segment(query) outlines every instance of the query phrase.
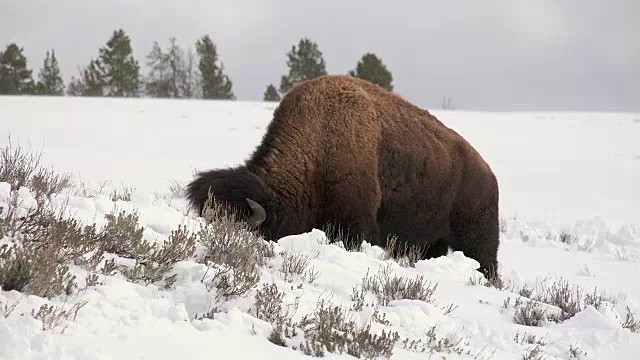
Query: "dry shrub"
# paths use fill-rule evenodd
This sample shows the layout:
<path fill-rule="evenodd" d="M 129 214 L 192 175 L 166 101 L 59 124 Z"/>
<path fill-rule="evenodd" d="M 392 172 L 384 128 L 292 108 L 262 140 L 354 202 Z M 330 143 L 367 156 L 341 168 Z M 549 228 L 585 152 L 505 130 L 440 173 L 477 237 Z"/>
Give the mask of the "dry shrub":
<path fill-rule="evenodd" d="M 283 259 L 280 271 L 282 274 L 284 280 L 291 283 L 295 278 L 299 276 L 300 280 L 308 282 L 309 284 L 313 284 L 319 277 L 319 272 L 313 267 L 309 267 L 311 259 L 309 255 L 298 253 L 296 253 L 286 250 L 280 253 Z"/>
<path fill-rule="evenodd" d="M 534 289 L 524 286 L 520 289 L 511 289 L 520 294 L 516 301 L 514 307 L 516 311 L 514 315 L 514 321 L 519 324 L 530 326 L 541 326 L 545 321 L 549 321 L 559 323 L 571 318 L 581 311 L 587 306 L 592 306 L 598 310 L 606 303 L 616 304 L 615 298 L 603 292 L 599 292 L 596 288 L 590 293 L 585 293 L 580 287 L 573 285 L 561 278 L 553 281 L 550 285 L 546 285 L 545 281 Z M 623 327 L 633 328 L 633 315 L 627 307 L 627 316 L 625 320 L 621 322 Z M 520 307 L 522 303 L 521 296 L 530 299 L 524 307 Z M 550 308 L 544 309 L 542 304 L 548 305 L 558 309 L 555 311 L 548 311 Z M 510 298 L 506 298 L 504 304 L 504 309 L 508 308 Z"/>
<path fill-rule="evenodd" d="M 57 306 L 46 304 L 46 303 L 41 306 L 37 312 L 33 309 L 30 315 L 35 319 L 41 321 L 41 327 L 42 331 L 50 330 L 55 331 L 58 327 L 62 325 L 67 321 L 75 321 L 79 311 L 83 307 L 90 301 L 86 299 L 74 303 L 69 309 L 65 309 L 64 306 Z M 65 324 L 60 331 L 61 335 L 64 333 L 68 325 Z"/>
<path fill-rule="evenodd" d="M 123 275 L 134 282 L 141 281 L 145 283 L 152 283 L 162 280 L 164 275 L 178 262 L 186 260 L 195 256 L 196 248 L 196 235 L 189 232 L 185 226 L 181 225 L 170 233 L 168 240 L 161 244 L 153 243 L 143 239 L 144 228 L 139 226 L 139 218 L 136 212 L 128 214 L 121 210 L 116 217 L 115 210 L 110 214 L 105 215 L 107 222 L 98 236 L 101 252 L 112 253 L 121 257 L 135 259 L 134 267 L 118 266 L 114 267 L 121 271 Z M 164 279 L 166 288 L 172 286 L 175 275 Z"/>
<path fill-rule="evenodd" d="M 216 298 L 220 300 L 234 296 L 241 296 L 256 286 L 260 278 L 260 267 L 266 265 L 267 259 L 275 256 L 274 246 L 262 239 L 256 231 L 250 230 L 245 222 L 239 220 L 233 210 L 215 201 L 210 193 L 203 211 L 204 220 L 197 235 L 198 241 L 205 249 L 205 255 L 198 261 L 207 265 L 207 270 L 203 276 L 202 281 L 207 283 L 208 288 L 217 288 Z"/>
<path fill-rule="evenodd" d="M 492 271 L 487 278 L 487 280 L 485 286 L 495 288 L 499 290 L 503 290 L 507 285 L 504 280 L 503 280 L 499 270 L 495 270 L 497 271 Z"/>
<path fill-rule="evenodd" d="M 71 294 L 76 285 L 75 278 L 69 271 L 69 266 L 59 259 L 59 249 L 55 247 L 50 247 L 39 249 L 32 246 L 21 246 L 17 243 L 3 244 L 0 248 L 0 285 L 4 291 L 14 290 L 43 297 L 51 297 L 64 294 Z"/>
<path fill-rule="evenodd" d="M 549 314 L 549 320 L 557 322 L 562 322 L 572 317 L 577 313 L 582 310 L 583 296 L 582 290 L 577 286 L 572 286 L 566 281 L 560 279 L 552 283 L 550 287 L 545 286 L 543 282 L 540 293 L 536 297 L 537 300 L 545 303 L 551 305 L 558 307 L 561 311 L 557 314 Z"/>
<path fill-rule="evenodd" d="M 124 201 L 131 201 L 133 192 L 135 190 L 133 187 L 129 186 L 123 186 L 119 189 L 113 189 L 110 195 L 111 200 L 115 202 L 119 200 Z"/>
<path fill-rule="evenodd" d="M 0 285 L 5 291 L 14 290 L 43 297 L 51 297 L 63 294 L 70 294 L 76 286 L 75 277 L 69 271 L 70 264 L 85 265 L 96 259 L 84 257 L 91 249 L 91 239 L 95 232 L 95 228 L 91 226 L 82 226 L 76 220 L 64 218 L 64 208 L 56 210 L 46 201 L 37 201 L 29 208 L 25 210 L 18 202 L 18 193 L 13 191 L 6 208 L 0 209 L 0 235 L 8 237 L 8 241 L 0 246 Z"/>
<path fill-rule="evenodd" d="M 315 357 L 323 357 L 326 352 L 333 353 L 346 353 L 359 358 L 371 359 L 381 357 L 389 358 L 396 343 L 400 338 L 397 333 L 384 331 L 379 335 L 370 333 L 371 323 L 360 325 L 352 317 L 347 308 L 331 304 L 324 299 L 320 300 L 316 309 L 310 314 L 304 315 L 299 322 L 294 322 L 293 317 L 298 308 L 299 296 L 293 303 L 285 304 L 285 294 L 279 290 L 275 284 L 263 284 L 261 289 L 257 290 L 255 297 L 255 316 L 272 324 L 272 331 L 268 340 L 279 346 L 287 346 L 287 342 L 294 349 L 298 348 L 306 354 Z M 375 311 L 371 320 L 388 325 L 388 321 Z M 300 341 L 299 346 L 295 346 L 296 341 Z M 301 334 L 303 339 L 298 339 Z"/>
<path fill-rule="evenodd" d="M 499 290 L 503 290 L 509 287 L 508 281 L 505 281 L 502 277 L 499 269 L 495 271 L 491 271 L 489 275 L 487 276 L 477 271 L 475 271 L 467 280 L 465 284 L 474 286 L 477 285 L 481 285 L 487 287 L 491 287 L 495 288 Z"/>
<path fill-rule="evenodd" d="M 513 339 L 515 343 L 521 344 L 532 344 L 530 345 L 538 344 L 545 347 L 546 343 L 543 338 L 539 338 L 534 334 L 529 334 L 525 332 L 525 333 L 521 335 L 519 331 L 515 334 Z"/>
<path fill-rule="evenodd" d="M 104 194 L 108 187 L 110 186 L 111 182 L 110 180 L 107 180 L 100 182 L 97 189 L 90 187 L 85 183 L 79 179 L 76 181 L 74 181 L 74 185 L 69 189 L 68 193 L 70 196 L 87 197 L 85 198 L 94 197 Z"/>
<path fill-rule="evenodd" d="M 285 304 L 284 301 L 285 294 L 278 289 L 276 284 L 263 284 L 262 289 L 258 289 L 255 296 L 255 317 L 268 322 L 272 325 L 272 331 L 269 337 L 269 341 L 280 346 L 286 346 L 286 339 L 295 338 L 298 334 L 297 324 L 293 321 L 293 317 L 298 307 L 299 297 L 296 298 L 294 304 Z"/>
<path fill-rule="evenodd" d="M 514 315 L 514 321 L 515 323 L 527 326 L 542 326 L 546 318 L 545 315 L 545 309 L 543 309 L 540 303 L 534 300 L 528 300 L 526 305 L 522 307 L 518 306 L 519 302 L 516 302 L 516 311 Z"/>
<path fill-rule="evenodd" d="M 569 347 L 569 351 L 570 359 L 582 359 L 586 357 L 588 353 L 582 350 L 576 345 L 570 344 Z"/>
<path fill-rule="evenodd" d="M 285 294 L 279 290 L 275 283 L 269 284 L 264 283 L 261 289 L 256 290 L 255 301 L 255 317 L 273 324 L 276 323 L 285 323 L 291 325 L 293 316 L 297 310 L 299 298 L 296 298 L 296 302 L 293 304 L 285 306 L 284 300 Z"/>
<path fill-rule="evenodd" d="M 592 293 L 585 293 L 581 288 L 566 281 L 561 278 L 554 281 L 548 286 L 543 282 L 535 292 L 532 297 L 541 302 L 557 307 L 560 311 L 554 314 L 549 314 L 549 321 L 560 322 L 565 321 L 584 309 L 587 306 L 592 306 L 599 310 L 604 302 L 617 303 L 613 297 L 594 289 Z"/>
<path fill-rule="evenodd" d="M 1 299 L 0 302 L 0 316 L 5 317 L 3 318 L 8 318 L 22 300 L 22 296 L 12 303 L 4 303 Z"/>
<path fill-rule="evenodd" d="M 0 247 L 0 285 L 5 291 L 14 290 L 47 298 L 63 294 L 70 294 L 77 286 L 75 277 L 68 271 L 71 265 L 79 266 L 89 271 L 86 285 L 97 284 L 97 276 L 94 272 L 99 271 L 105 274 L 113 274 L 118 268 L 132 280 L 157 281 L 176 262 L 193 256 L 195 252 L 195 235 L 188 234 L 185 228 L 180 228 L 172 233 L 168 242 L 160 246 L 146 242 L 142 238 L 144 228 L 138 226 L 137 214 L 114 213 L 106 215 L 107 223 L 99 232 L 95 224 L 84 225 L 79 221 L 65 215 L 67 204 L 55 208 L 51 197 L 69 185 L 69 177 L 58 175 L 51 171 L 40 168 L 41 154 L 33 155 L 19 147 L 14 149 L 10 145 L 0 150 L 0 181 L 11 183 L 11 191 L 5 205 L 0 207 L 0 238 L 8 239 Z M 102 261 L 105 252 L 136 259 L 136 266 L 132 269 L 117 266 L 113 260 L 105 262 L 101 269 L 96 268 Z M 29 193 L 24 192 L 21 187 L 29 188 Z M 21 198 L 27 199 L 28 203 L 22 203 Z M 23 196 L 31 194 L 31 199 Z"/>
<path fill-rule="evenodd" d="M 559 233 L 558 237 L 559 241 L 565 244 L 571 245 L 572 244 L 577 243 L 578 239 L 578 237 L 574 234 L 568 231 L 564 230 Z"/>
<path fill-rule="evenodd" d="M 285 250 L 280 254 L 283 258 L 281 269 L 280 271 L 283 275 L 283 279 L 288 282 L 292 282 L 294 277 L 297 275 L 299 276 L 304 274 L 308 267 L 311 259 L 310 256 Z"/>
<path fill-rule="evenodd" d="M 7 234 L 13 240 L 0 246 L 0 284 L 6 290 L 16 290 L 44 297 L 50 297 L 62 294 L 70 294 L 76 286 L 75 277 L 69 273 L 69 266 L 73 264 L 92 272 L 96 271 L 106 252 L 137 260 L 133 269 L 107 262 L 100 272 L 111 274 L 117 269 L 133 281 L 141 280 L 147 282 L 156 281 L 177 262 L 192 257 L 195 253 L 195 235 L 190 235 L 183 227 L 171 233 L 168 241 L 161 246 L 151 244 L 142 238 L 144 228 L 138 226 L 138 214 L 127 214 L 123 211 L 116 216 L 115 212 L 105 215 L 107 223 L 99 232 L 94 224 L 85 226 L 75 219 L 64 216 L 64 208 L 57 210 L 45 203 L 38 204 L 27 212 L 27 216 L 20 216 L 17 201 L 17 193 L 13 193 L 7 213 L 0 224 L 3 234 Z M 88 279 L 94 279 L 89 283 L 95 283 L 95 274 Z"/>
<path fill-rule="evenodd" d="M 14 148 L 9 138 L 9 145 L 0 150 L 0 182 L 8 182 L 12 188 L 4 206 L 0 206 L 0 237 L 8 240 L 0 246 L 0 285 L 5 291 L 14 290 L 44 297 L 50 297 L 62 294 L 69 294 L 75 286 L 75 277 L 69 273 L 69 263 L 80 264 L 86 262 L 83 249 L 85 237 L 91 236 L 92 228 L 82 226 L 76 221 L 64 218 L 65 205 L 57 209 L 51 204 L 52 196 L 70 186 L 70 175 L 58 175 L 52 170 L 43 169 L 40 165 L 42 153 L 34 154 L 18 146 Z M 32 196 L 27 203 L 22 203 L 20 194 Z M 29 189 L 26 193 L 22 188 Z"/>
<path fill-rule="evenodd" d="M 146 240 L 136 241 L 133 248 L 134 253 L 135 265 L 131 268 L 125 267 L 121 268 L 123 274 L 132 281 L 142 281 L 146 283 L 153 283 L 164 279 L 164 288 L 170 288 L 175 280 L 176 274 L 163 278 L 177 262 L 186 260 L 195 256 L 196 250 L 196 235 L 189 232 L 185 226 L 179 224 L 178 229 L 172 231 L 167 240 L 160 245 L 156 243 L 150 243 Z"/>
<path fill-rule="evenodd" d="M 124 211 L 121 211 L 115 216 L 115 208 L 110 214 L 104 215 L 108 222 L 102 229 L 99 239 L 103 251 L 127 258 L 135 258 L 137 254 L 146 252 L 150 245 L 143 240 L 144 227 L 138 227 L 139 216 L 135 212 L 128 214 Z"/>
<path fill-rule="evenodd" d="M 470 275 L 466 282 L 467 285 L 475 286 L 478 285 L 487 286 L 488 288 L 488 282 L 486 279 L 482 274 L 478 272 L 475 272 L 471 275 Z"/>
<path fill-rule="evenodd" d="M 172 180 L 170 185 L 169 186 L 169 191 L 172 196 L 177 197 L 181 197 L 185 195 L 185 190 L 186 186 L 185 185 L 182 181 L 176 180 Z"/>
<path fill-rule="evenodd" d="M 523 360 L 542 360 L 544 359 L 543 354 L 544 349 L 542 345 L 537 344 L 531 349 L 529 349 L 525 351 L 522 357 Z"/>
<path fill-rule="evenodd" d="M 455 333 L 452 333 L 447 336 L 439 337 L 436 334 L 436 324 L 428 330 L 424 339 L 411 340 L 407 338 L 403 340 L 403 347 L 414 352 L 428 352 L 432 354 L 435 352 L 439 352 L 454 353 L 460 355 L 464 354 L 471 355 L 471 350 L 465 350 L 465 346 L 468 346 L 468 342 L 462 344 L 464 338 L 455 336 Z M 485 351 L 483 350 L 473 358 L 478 358 Z"/>
<path fill-rule="evenodd" d="M 626 307 L 626 311 L 625 320 L 621 323 L 622 327 L 630 330 L 631 332 L 636 333 L 640 332 L 640 322 L 636 320 L 634 315 L 631 311 L 629 307 Z"/>
<path fill-rule="evenodd" d="M 306 341 L 300 344 L 300 349 L 307 355 L 318 357 L 323 357 L 325 352 L 336 353 L 346 353 L 358 358 L 372 359 L 380 357 L 391 358 L 395 344 L 400 338 L 397 332 L 387 332 L 383 330 L 380 335 L 370 333 L 371 323 L 360 325 L 349 315 L 348 309 L 340 306 L 328 304 L 322 299 L 313 313 L 302 318 L 300 324 Z"/>
<path fill-rule="evenodd" d="M 13 189 L 18 190 L 23 187 L 29 188 L 38 202 L 42 201 L 63 190 L 71 186 L 71 178 L 70 174 L 59 174 L 50 169 L 45 169 L 41 167 L 41 163 L 43 152 L 38 152 L 34 153 L 19 146 L 13 147 L 11 140 L 11 136 L 9 136 L 8 145 L 0 149 L 0 182 L 6 182 L 10 184 Z"/>

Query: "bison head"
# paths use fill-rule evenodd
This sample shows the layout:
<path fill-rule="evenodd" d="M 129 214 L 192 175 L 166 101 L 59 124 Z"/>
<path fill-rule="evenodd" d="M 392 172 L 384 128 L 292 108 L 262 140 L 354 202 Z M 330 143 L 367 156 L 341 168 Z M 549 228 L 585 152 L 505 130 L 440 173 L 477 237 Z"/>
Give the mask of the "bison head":
<path fill-rule="evenodd" d="M 250 227 L 258 229 L 261 234 L 267 238 L 272 238 L 272 235 L 277 233 L 282 221 L 282 212 L 280 207 L 273 197 L 268 192 L 260 179 L 242 167 L 237 168 L 219 169 L 196 173 L 195 179 L 187 185 L 186 193 L 189 204 L 202 214 L 210 190 L 213 194 L 215 201 L 228 205 L 235 211 L 239 218 L 247 222 Z"/>

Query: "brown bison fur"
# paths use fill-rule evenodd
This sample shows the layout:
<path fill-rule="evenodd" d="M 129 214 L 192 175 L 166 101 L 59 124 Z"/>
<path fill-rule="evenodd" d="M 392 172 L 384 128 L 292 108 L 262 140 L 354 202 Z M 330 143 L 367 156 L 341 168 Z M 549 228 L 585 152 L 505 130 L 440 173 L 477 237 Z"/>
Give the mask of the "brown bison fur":
<path fill-rule="evenodd" d="M 490 167 L 468 142 L 425 110 L 412 105 L 399 96 L 370 83 L 350 76 L 322 76 L 300 84 L 292 89 L 281 101 L 261 143 L 246 163 L 234 169 L 220 169 L 199 173 L 187 189 L 189 201 L 201 211 L 209 188 L 216 199 L 235 206 L 245 217 L 253 213 L 246 199 L 252 199 L 264 208 L 258 229 L 268 238 L 274 240 L 284 236 L 306 232 L 332 224 L 375 245 L 384 246 L 389 235 L 395 235 L 398 244 L 419 245 L 434 244 L 422 258 L 444 255 L 450 247 L 478 261 L 482 272 L 493 276 L 497 268 L 497 253 L 499 244 L 498 183 Z"/>

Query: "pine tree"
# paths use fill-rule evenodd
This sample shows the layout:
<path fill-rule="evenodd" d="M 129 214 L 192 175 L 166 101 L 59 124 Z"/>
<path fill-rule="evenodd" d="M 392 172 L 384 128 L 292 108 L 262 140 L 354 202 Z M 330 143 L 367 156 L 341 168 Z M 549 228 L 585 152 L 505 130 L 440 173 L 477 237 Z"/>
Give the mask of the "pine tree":
<path fill-rule="evenodd" d="M 264 93 L 263 100 L 266 101 L 276 101 L 276 102 L 281 100 L 280 96 L 277 91 L 276 87 L 272 84 L 269 84 L 266 89 Z"/>
<path fill-rule="evenodd" d="M 199 86 L 199 80 L 197 72 L 195 66 L 197 60 L 195 55 L 190 47 L 187 51 L 186 56 L 184 60 L 184 66 L 182 76 L 179 85 L 184 98 L 199 98 L 198 84 Z"/>
<path fill-rule="evenodd" d="M 322 53 L 316 43 L 307 38 L 303 38 L 299 41 L 297 49 L 295 44 L 287 54 L 288 59 L 286 64 L 289 68 L 289 72 L 287 76 L 282 76 L 280 84 L 280 93 L 284 94 L 289 91 L 292 87 L 301 82 L 313 79 L 327 74 L 326 65 Z"/>
<path fill-rule="evenodd" d="M 19 47 L 15 43 L 11 43 L 6 48 L 4 52 L 0 52 L 0 94 L 6 95 L 33 94 L 35 91 L 35 85 L 32 78 L 32 70 L 27 69 L 27 60 L 23 53 L 23 48 Z"/>
<path fill-rule="evenodd" d="M 72 76 L 67 86 L 66 93 L 69 96 L 83 96 L 85 92 L 85 86 L 82 80 L 83 79 L 79 79 L 74 76 Z"/>
<path fill-rule="evenodd" d="M 79 78 L 72 77 L 67 88 L 67 95 L 74 96 L 87 96 L 100 97 L 104 96 L 105 89 L 105 83 L 99 68 L 99 61 L 97 60 L 91 59 L 90 63 L 82 70 L 79 69 L 80 74 Z"/>
<path fill-rule="evenodd" d="M 184 60 L 184 52 L 181 47 L 177 45 L 176 38 L 172 37 L 170 39 L 170 46 L 167 53 L 167 63 L 169 71 L 169 76 L 171 87 L 172 93 L 172 97 L 177 98 L 183 97 L 181 90 L 180 85 L 184 76 L 185 67 Z"/>
<path fill-rule="evenodd" d="M 99 61 L 95 64 L 105 85 L 104 89 L 106 96 L 121 97 L 138 97 L 141 82 L 139 72 L 140 69 L 137 61 L 133 56 L 129 36 L 121 29 L 114 31 L 111 37 L 104 48 L 99 49 Z"/>
<path fill-rule="evenodd" d="M 147 56 L 147 65 L 150 70 L 145 84 L 147 96 L 161 98 L 170 98 L 172 92 L 170 78 L 169 80 L 168 61 L 167 56 L 163 51 L 158 42 L 154 40 L 151 52 Z"/>
<path fill-rule="evenodd" d="M 224 74 L 224 66 L 221 61 L 218 66 L 218 55 L 216 46 L 208 35 L 205 35 L 196 42 L 196 50 L 200 58 L 198 67 L 201 78 L 202 97 L 206 99 L 235 99 L 232 89 L 232 83 L 228 76 Z"/>
<path fill-rule="evenodd" d="M 39 78 L 37 86 L 37 94 L 42 95 L 64 95 L 64 82 L 61 76 L 58 62 L 55 54 L 55 50 L 51 49 L 51 53 L 47 50 L 43 66 L 40 70 L 39 74 Z"/>
<path fill-rule="evenodd" d="M 381 59 L 372 53 L 366 53 L 357 64 L 355 69 L 348 72 L 349 75 L 355 77 L 371 82 L 390 91 L 393 91 L 393 86 L 392 84 L 393 78 L 391 73 L 383 63 Z"/>
<path fill-rule="evenodd" d="M 176 38 L 171 37 L 169 47 L 165 52 L 155 40 L 151 51 L 147 56 L 148 61 L 147 65 L 150 69 L 149 73 L 146 80 L 146 88 L 147 94 L 153 97 L 168 98 L 191 98 L 195 97 L 195 75 L 194 66 L 195 58 L 190 48 L 186 55 L 184 51 L 176 42 Z"/>

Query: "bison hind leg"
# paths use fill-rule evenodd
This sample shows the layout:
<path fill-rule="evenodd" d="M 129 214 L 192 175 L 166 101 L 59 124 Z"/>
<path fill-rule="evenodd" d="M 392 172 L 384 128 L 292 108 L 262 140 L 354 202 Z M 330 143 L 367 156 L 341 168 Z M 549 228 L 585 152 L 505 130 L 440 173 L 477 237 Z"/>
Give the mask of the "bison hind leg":
<path fill-rule="evenodd" d="M 467 211 L 451 218 L 451 225 L 453 236 L 451 246 L 454 251 L 462 251 L 466 256 L 474 259 L 479 262 L 480 266 L 478 270 L 489 280 L 495 279 L 498 274 L 498 265 L 497 256 L 499 244 L 499 218 L 497 205 L 491 205 L 471 212 Z"/>

